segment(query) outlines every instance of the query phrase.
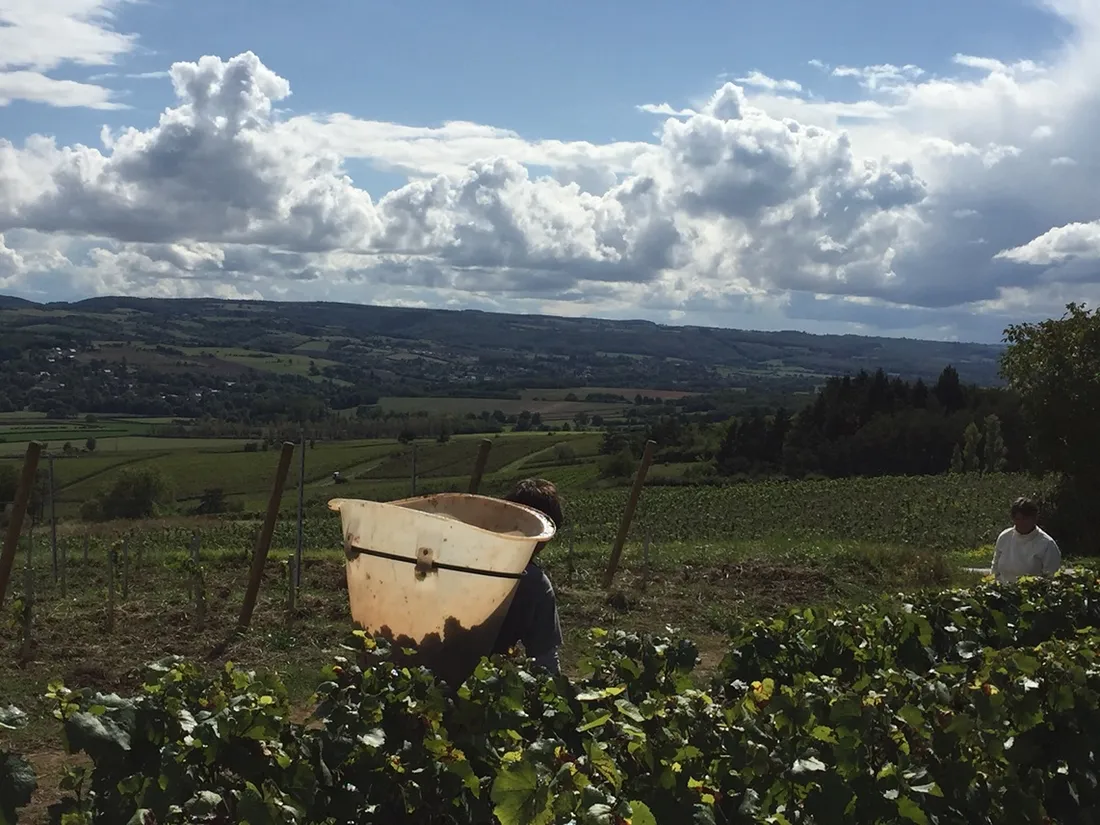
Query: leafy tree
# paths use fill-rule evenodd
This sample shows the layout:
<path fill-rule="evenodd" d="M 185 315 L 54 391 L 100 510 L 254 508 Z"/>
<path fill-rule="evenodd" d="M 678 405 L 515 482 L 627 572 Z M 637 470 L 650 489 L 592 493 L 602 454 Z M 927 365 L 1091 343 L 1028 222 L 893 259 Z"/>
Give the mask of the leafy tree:
<path fill-rule="evenodd" d="M 599 462 L 600 476 L 607 479 L 616 479 L 629 477 L 633 474 L 635 467 L 635 459 L 629 448 L 624 446 L 621 450 L 611 455 L 606 456 Z"/>
<path fill-rule="evenodd" d="M 942 372 L 933 390 L 933 395 L 948 413 L 957 411 L 965 407 L 965 394 L 957 371 L 954 367 L 949 365 Z"/>
<path fill-rule="evenodd" d="M 1094 505 L 1095 490 L 1100 489 L 1100 429 L 1096 425 L 1096 414 L 1100 407 L 1100 312 L 1071 302 L 1062 318 L 1008 326 L 1003 334 L 1007 345 L 1001 360 L 1001 370 L 1010 387 L 1019 394 L 1028 428 L 1028 446 L 1040 469 L 1061 473 L 1061 485 L 1046 510 L 1060 525 L 1059 542 L 1079 552 L 1096 553 L 1100 548 L 1097 541 L 1100 513 Z"/>
<path fill-rule="evenodd" d="M 568 443 L 560 443 L 554 448 L 555 458 L 558 463 L 565 464 L 573 464 L 576 460 L 576 453 L 574 447 Z"/>
<path fill-rule="evenodd" d="M 976 472 L 981 470 L 981 465 L 979 457 L 979 452 L 982 438 L 982 434 L 976 423 L 972 422 L 966 427 L 963 435 L 962 460 L 964 472 Z"/>
<path fill-rule="evenodd" d="M 133 519 L 149 518 L 158 515 L 172 502 L 172 489 L 169 479 L 156 467 L 134 467 L 123 469 L 110 486 L 100 491 L 95 498 L 96 505 L 88 505 L 87 510 L 82 507 L 82 516 L 91 515 L 96 520 Z"/>
<path fill-rule="evenodd" d="M 1002 472 L 1006 464 L 1006 451 L 1000 421 L 996 414 L 990 414 L 985 420 L 983 459 L 985 472 Z"/>
<path fill-rule="evenodd" d="M 1044 469 L 1055 470 L 1080 480 L 1100 478 L 1100 430 L 1096 426 L 1096 413 L 1100 408 L 1100 313 L 1071 302 L 1061 319 L 1008 326 L 1005 332 L 1006 348 L 1001 361 L 1002 374 L 1021 397 L 1029 428 L 1030 447 Z"/>
<path fill-rule="evenodd" d="M 201 515 L 210 515 L 223 513 L 227 511 L 227 507 L 224 490 L 220 488 L 210 488 L 204 491 L 196 508 L 195 513 Z"/>
<path fill-rule="evenodd" d="M 960 445 L 956 444 L 953 450 L 951 460 L 951 466 L 950 471 L 953 473 L 960 474 L 965 472 L 962 450 Z"/>
<path fill-rule="evenodd" d="M 85 448 L 87 452 L 95 452 L 97 445 L 97 441 L 95 437 L 90 437 L 86 439 Z"/>

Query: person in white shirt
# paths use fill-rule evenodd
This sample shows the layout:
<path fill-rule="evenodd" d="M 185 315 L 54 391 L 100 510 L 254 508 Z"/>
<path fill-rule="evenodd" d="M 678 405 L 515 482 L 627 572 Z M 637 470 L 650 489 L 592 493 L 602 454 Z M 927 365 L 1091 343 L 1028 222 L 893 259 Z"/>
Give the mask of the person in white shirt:
<path fill-rule="evenodd" d="M 1056 541 L 1037 525 L 1038 508 L 1033 501 L 1023 496 L 1013 503 L 1011 513 L 1014 526 L 1003 531 L 997 538 L 992 564 L 992 574 L 998 582 L 1011 583 L 1023 576 L 1052 576 L 1061 566 L 1061 554 Z"/>

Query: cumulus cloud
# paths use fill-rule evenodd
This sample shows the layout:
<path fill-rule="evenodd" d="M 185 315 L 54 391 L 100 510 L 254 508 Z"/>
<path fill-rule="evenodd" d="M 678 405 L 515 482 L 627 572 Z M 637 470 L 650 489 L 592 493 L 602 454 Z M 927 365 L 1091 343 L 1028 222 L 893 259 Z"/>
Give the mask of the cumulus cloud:
<path fill-rule="evenodd" d="M 1023 245 L 997 253 L 997 258 L 1025 264 L 1042 265 L 1058 264 L 1070 259 L 1089 260 L 1100 260 L 1100 220 L 1087 223 L 1076 223 L 1054 228 Z"/>
<path fill-rule="evenodd" d="M 11 100 L 22 99 L 60 107 L 121 108 L 108 89 L 93 84 L 53 78 L 48 73 L 67 64 L 79 66 L 108 66 L 135 47 L 136 35 L 117 32 L 113 27 L 113 18 L 118 7 L 132 0 L 1 0 L 0 5 L 0 106 L 7 105 Z"/>
<path fill-rule="evenodd" d="M 1095 135 L 1100 112 L 1100 10 L 1074 0 L 1051 0 L 1051 8 L 1074 28 L 1061 51 L 1038 61 L 955 54 L 948 76 L 913 65 L 831 66 L 814 60 L 825 82 L 857 90 L 857 99 L 836 100 L 754 70 L 723 84 L 706 100 L 638 106 L 658 118 L 654 140 L 603 143 L 544 140 L 489 125 L 458 121 L 416 127 L 332 114 L 281 116 L 292 85 L 253 53 L 176 63 L 168 73 L 176 99 L 150 128 L 104 132 L 99 146 L 61 145 L 42 135 L 0 146 L 0 285 L 30 295 L 49 283 L 56 292 L 262 296 L 458 306 L 763 326 L 869 324 L 878 316 L 884 329 L 946 337 L 987 337 L 1005 319 L 1069 295 L 1091 294 L 1093 274 L 1079 262 L 1096 259 L 1100 236 L 1091 171 L 1100 161 Z M 133 46 L 124 35 L 112 35 L 104 2 L 66 0 L 65 9 L 82 9 L 91 33 L 85 47 L 25 54 L 13 72 L 48 72 L 63 60 L 106 64 Z M 355 184 L 345 165 L 350 159 L 405 176 L 408 183 L 373 195 Z"/>
<path fill-rule="evenodd" d="M 565 293 L 584 284 L 587 295 L 601 283 L 657 283 L 666 273 L 683 270 L 672 293 L 683 300 L 705 289 L 701 281 L 729 276 L 742 283 L 784 288 L 810 281 L 886 278 L 894 215 L 924 198 L 923 186 L 907 165 L 856 158 L 845 135 L 774 118 L 749 104 L 741 87 L 727 82 L 698 113 L 665 122 L 658 144 L 614 144 L 602 147 L 556 142 L 524 143 L 514 134 L 469 124 L 448 124 L 444 133 L 482 141 L 478 150 L 500 153 L 476 161 L 442 139 L 451 159 L 417 162 L 399 126 L 375 145 L 385 161 L 414 167 L 422 174 L 376 202 L 341 169 L 352 135 L 375 127 L 336 118 L 276 120 L 275 104 L 290 96 L 290 85 L 249 52 L 226 61 L 213 57 L 173 65 L 170 74 L 178 100 L 151 129 L 103 133 L 103 148 L 57 146 L 46 138 L 33 138 L 21 147 L 0 141 L 0 227 L 106 239 L 131 246 L 91 252 L 91 265 L 117 274 L 127 266 L 142 273 L 138 288 L 152 277 L 192 280 L 245 271 L 226 266 L 219 249 L 258 246 L 317 258 L 308 263 L 286 256 L 276 261 L 286 279 L 319 280 L 335 260 L 325 253 L 342 252 L 344 272 L 421 278 L 422 287 L 493 293 Z M 602 192 L 587 192 L 567 172 L 587 165 L 608 170 L 610 183 Z M 555 176 L 533 176 L 526 163 L 554 168 Z M 253 261 L 252 273 L 271 271 Z"/>
<path fill-rule="evenodd" d="M 289 96 L 289 83 L 264 66 L 254 54 L 246 53 L 226 62 L 212 57 L 173 66 L 171 76 L 180 105 L 165 111 L 156 126 L 144 131 L 130 128 L 117 135 L 103 132 L 104 151 L 84 146 L 59 147 L 50 139 L 35 136 L 20 148 L 0 138 L 0 226 L 106 237 L 124 241 L 168 243 L 179 240 L 266 244 L 318 249 L 361 245 L 377 228 L 377 216 L 369 194 L 353 186 L 334 153 L 304 149 L 275 127 L 272 104 Z"/>

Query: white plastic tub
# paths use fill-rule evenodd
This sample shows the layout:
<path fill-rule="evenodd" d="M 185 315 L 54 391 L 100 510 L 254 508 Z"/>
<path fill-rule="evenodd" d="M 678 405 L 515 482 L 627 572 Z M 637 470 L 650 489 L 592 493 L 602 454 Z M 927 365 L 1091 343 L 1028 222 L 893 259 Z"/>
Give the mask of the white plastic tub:
<path fill-rule="evenodd" d="M 353 499 L 332 499 L 329 508 L 340 513 L 344 540 L 350 609 L 353 621 L 369 633 L 392 639 L 397 645 L 418 647 L 416 660 L 432 668 L 438 676 L 452 682 L 466 679 L 482 656 L 490 654 L 519 581 L 538 543 L 549 541 L 556 532 L 552 520 L 536 510 L 499 499 L 467 494 L 436 494 L 387 503 Z"/>

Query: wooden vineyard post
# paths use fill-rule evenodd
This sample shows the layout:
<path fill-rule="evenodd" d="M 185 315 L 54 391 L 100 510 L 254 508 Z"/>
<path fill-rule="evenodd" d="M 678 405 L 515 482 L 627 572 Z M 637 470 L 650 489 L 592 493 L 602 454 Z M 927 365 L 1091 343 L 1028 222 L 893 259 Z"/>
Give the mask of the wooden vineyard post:
<path fill-rule="evenodd" d="M 117 550 L 111 546 L 108 553 L 108 591 L 107 614 L 107 633 L 113 633 L 115 620 L 115 583 L 117 560 Z"/>
<path fill-rule="evenodd" d="M 84 537 L 83 548 L 83 560 L 86 564 L 89 559 L 89 552 L 90 534 L 86 533 Z"/>
<path fill-rule="evenodd" d="M 197 529 L 193 534 L 191 543 L 189 556 L 191 564 L 192 572 L 200 565 L 200 552 L 201 536 Z M 188 581 L 188 599 L 194 599 L 196 595 L 194 575 L 191 575 Z"/>
<path fill-rule="evenodd" d="M 287 564 L 287 582 L 288 586 L 287 601 L 287 609 L 288 619 L 292 619 L 296 611 L 296 592 L 295 569 L 295 558 L 292 554 L 288 559 Z"/>
<path fill-rule="evenodd" d="M 11 514 L 0 555 L 0 607 L 4 603 L 27 507 L 36 476 L 37 468 L 42 446 L 40 442 L 32 441 L 27 447 L 21 478 L 12 507 Z"/>
<path fill-rule="evenodd" d="M 25 572 L 24 595 L 21 626 L 22 632 L 22 642 L 21 657 L 24 662 L 30 661 L 31 655 L 33 624 L 34 590 L 34 583 L 33 568 L 30 563 L 30 555 L 28 551 L 28 562 Z"/>
<path fill-rule="evenodd" d="M 646 442 L 642 457 L 612 551 L 608 566 L 605 572 L 603 583 L 604 589 L 610 589 L 613 582 L 633 517 L 649 467 L 652 462 L 655 445 L 654 441 L 650 440 Z"/>
<path fill-rule="evenodd" d="M 301 433 L 300 444 L 297 515 L 297 527 L 296 546 L 293 564 L 293 586 L 296 591 L 301 585 L 302 563 L 304 544 L 304 495 L 306 464 L 306 442 L 303 429 Z"/>
<path fill-rule="evenodd" d="M 569 539 L 567 555 L 567 585 L 572 586 L 573 582 L 575 569 L 574 562 L 574 550 L 575 538 L 573 528 L 569 529 Z"/>
<path fill-rule="evenodd" d="M 33 628 L 34 586 L 34 526 L 32 521 L 28 536 L 27 548 L 24 573 L 24 594 L 21 627 L 22 637 L 21 658 L 25 662 L 30 660 Z"/>
<path fill-rule="evenodd" d="M 278 513 L 282 494 L 284 488 L 295 446 L 294 442 L 284 442 L 264 523 L 256 543 L 253 553 L 251 573 L 242 609 L 237 625 L 237 633 L 243 633 L 249 627 L 259 591 Z"/>
<path fill-rule="evenodd" d="M 68 558 L 67 543 L 63 543 L 60 547 L 60 576 L 62 597 L 67 600 L 68 594 L 68 576 L 67 572 L 68 564 Z"/>
<path fill-rule="evenodd" d="M 57 537 L 57 527 L 55 497 L 54 455 L 48 455 L 50 519 L 51 525 L 51 552 L 53 580 L 56 585 L 59 577 L 59 563 Z"/>
<path fill-rule="evenodd" d="M 479 489 L 492 445 L 492 441 L 488 439 L 483 439 L 480 443 L 477 457 L 471 478 L 468 492 L 471 494 L 477 494 Z"/>
<path fill-rule="evenodd" d="M 194 614 L 196 627 L 200 629 L 205 626 L 206 611 L 205 580 L 204 572 L 196 556 L 193 560 L 192 571 L 192 588 L 194 595 Z"/>
<path fill-rule="evenodd" d="M 123 560 L 122 581 L 122 592 L 121 594 L 123 602 L 128 602 L 130 569 L 130 552 L 129 552 L 130 538 L 129 533 L 123 540 L 122 551 Z"/>

